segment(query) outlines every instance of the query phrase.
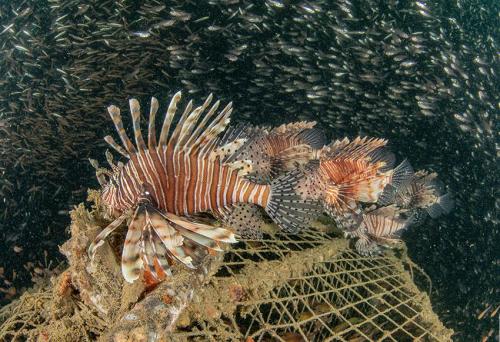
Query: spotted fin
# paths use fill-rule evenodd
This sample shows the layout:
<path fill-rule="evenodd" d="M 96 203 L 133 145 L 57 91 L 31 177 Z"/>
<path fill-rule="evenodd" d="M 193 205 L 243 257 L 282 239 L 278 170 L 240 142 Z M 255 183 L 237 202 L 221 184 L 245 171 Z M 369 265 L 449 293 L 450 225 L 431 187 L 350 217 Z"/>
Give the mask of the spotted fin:
<path fill-rule="evenodd" d="M 303 199 L 297 192 L 297 186 L 304 175 L 301 170 L 294 170 L 272 181 L 271 188 L 270 198 L 265 210 L 273 220 L 283 231 L 291 233 L 297 233 L 301 228 L 305 228 L 310 222 L 321 214 L 321 207 L 317 201 Z"/>
<path fill-rule="evenodd" d="M 265 219 L 262 210 L 259 206 L 252 204 L 240 204 L 235 205 L 223 214 L 222 220 L 225 225 L 235 230 L 240 237 L 246 239 L 258 239 L 262 238 L 262 228 L 265 224 Z"/>

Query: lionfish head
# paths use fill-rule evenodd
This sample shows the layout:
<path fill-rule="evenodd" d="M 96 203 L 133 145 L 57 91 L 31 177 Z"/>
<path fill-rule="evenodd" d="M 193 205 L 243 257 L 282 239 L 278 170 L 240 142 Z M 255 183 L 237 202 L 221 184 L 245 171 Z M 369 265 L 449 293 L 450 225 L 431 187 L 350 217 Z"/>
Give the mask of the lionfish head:
<path fill-rule="evenodd" d="M 107 208 L 109 216 L 116 216 L 117 210 L 115 203 L 117 198 L 118 180 L 119 174 L 119 168 L 115 167 L 111 170 L 105 168 L 99 167 L 98 162 L 95 160 L 90 159 L 91 164 L 96 170 L 96 177 L 101 187 L 100 196 L 102 205 Z"/>

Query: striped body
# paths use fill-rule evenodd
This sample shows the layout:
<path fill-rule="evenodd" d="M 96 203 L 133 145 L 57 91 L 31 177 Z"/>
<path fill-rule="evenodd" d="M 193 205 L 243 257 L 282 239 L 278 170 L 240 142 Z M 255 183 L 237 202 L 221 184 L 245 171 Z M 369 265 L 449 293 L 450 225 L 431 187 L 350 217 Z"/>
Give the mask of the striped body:
<path fill-rule="evenodd" d="M 171 274 L 170 267 L 173 261 L 179 261 L 191 269 L 200 265 L 209 250 L 221 251 L 219 243 L 236 243 L 234 233 L 230 230 L 193 221 L 190 215 L 209 211 L 220 217 L 233 206 L 239 203 L 246 203 L 261 206 L 273 220 L 285 230 L 296 230 L 317 207 L 296 195 L 295 190 L 300 174 L 291 172 L 274 180 L 269 184 L 258 184 L 245 178 L 252 170 L 252 161 L 235 157 L 236 153 L 245 143 L 247 139 L 237 138 L 231 141 L 218 137 L 229 125 L 232 108 L 231 102 L 217 113 L 220 102 L 216 102 L 209 108 L 212 98 L 211 94 L 200 107 L 193 108 L 191 100 L 186 106 L 176 125 L 173 121 L 181 95 L 179 91 L 173 97 L 167 109 L 158 141 L 155 126 L 155 119 L 159 106 L 158 101 L 152 97 L 149 118 L 147 147 L 142 135 L 140 125 L 140 104 L 134 99 L 129 100 L 133 126 L 135 145 L 129 138 L 124 128 L 119 107 L 109 105 L 108 110 L 121 141 L 121 146 L 110 136 L 104 137 L 109 145 L 129 161 L 125 163 L 114 164 L 111 152 L 106 155 L 112 170 L 101 169 L 96 161 L 90 161 L 97 170 L 96 175 L 102 187 L 102 202 L 116 219 L 99 233 L 89 248 L 91 259 L 107 237 L 132 213 L 132 218 L 129 224 L 122 253 L 122 274 L 129 283 L 139 278 L 140 272 L 144 268 L 146 278 L 160 280 L 163 276 Z"/>
<path fill-rule="evenodd" d="M 117 186 L 109 188 L 103 192 L 103 200 L 111 208 L 122 212 L 129 209 L 135 205 L 145 184 L 156 207 L 178 215 L 189 215 L 201 212 L 220 212 L 237 203 L 253 203 L 266 208 L 270 193 L 270 185 L 262 185 L 251 182 L 238 175 L 239 171 L 229 165 L 222 163 L 219 156 L 215 157 L 194 155 L 187 156 L 183 151 L 170 151 L 166 148 L 141 151 L 132 155 L 128 163 L 122 168 L 117 176 Z"/>
<path fill-rule="evenodd" d="M 322 151 L 316 177 L 323 183 L 323 201 L 330 211 L 342 212 L 356 208 L 358 202 L 373 203 L 377 201 L 379 196 L 383 191 L 386 185 L 392 181 L 393 170 L 391 168 L 391 155 L 382 150 L 388 141 L 381 139 L 356 138 L 352 141 L 345 139 L 334 142 Z"/>

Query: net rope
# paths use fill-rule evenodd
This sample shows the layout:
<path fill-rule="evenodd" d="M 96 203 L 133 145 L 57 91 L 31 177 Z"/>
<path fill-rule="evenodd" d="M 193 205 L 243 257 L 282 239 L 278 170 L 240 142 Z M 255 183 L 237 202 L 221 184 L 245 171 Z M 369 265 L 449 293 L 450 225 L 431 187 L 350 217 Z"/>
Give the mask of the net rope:
<path fill-rule="evenodd" d="M 102 247 L 98 269 L 88 268 L 87 244 L 107 223 L 97 206 L 90 212 L 82 204 L 72 212 L 71 240 L 61 248 L 67 252 L 69 265 L 65 271 L 42 286 L 26 292 L 16 301 L 0 310 L 0 341 L 138 341 L 153 336 L 159 340 L 186 341 L 364 341 L 368 340 L 389 341 L 423 340 L 428 341 L 450 341 L 453 331 L 444 327 L 432 310 L 428 295 L 418 289 L 413 280 L 416 276 L 426 279 L 419 268 L 408 259 L 404 249 L 396 252 L 389 250 L 377 257 L 365 257 L 358 254 L 349 246 L 349 242 L 324 229 L 306 229 L 296 235 L 267 232 L 262 240 L 244 240 L 232 246 L 222 255 L 211 257 L 203 268 L 204 272 L 195 275 L 182 267 L 176 268 L 174 276 L 151 291 L 145 291 L 136 285 L 128 286 L 117 276 L 115 255 L 120 255 L 115 243 Z"/>

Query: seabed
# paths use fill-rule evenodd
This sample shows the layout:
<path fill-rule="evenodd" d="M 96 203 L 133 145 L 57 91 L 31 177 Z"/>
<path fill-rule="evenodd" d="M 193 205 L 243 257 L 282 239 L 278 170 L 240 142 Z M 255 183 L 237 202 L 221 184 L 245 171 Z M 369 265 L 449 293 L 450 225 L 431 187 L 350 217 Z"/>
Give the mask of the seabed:
<path fill-rule="evenodd" d="M 100 205 L 98 193 L 90 190 L 89 200 L 95 204 L 89 212 L 82 203 L 72 211 L 71 237 L 60 249 L 68 260 L 68 266 L 51 279 L 26 292 L 17 300 L 0 310 L 0 340 L 5 341 L 196 341 L 361 341 L 369 340 L 386 341 L 420 340 L 425 341 L 450 341 L 453 331 L 444 327 L 432 309 L 428 295 L 417 288 L 413 279 L 414 272 L 421 272 L 406 256 L 405 250 L 397 252 L 389 250 L 376 257 L 363 257 L 350 248 L 347 240 L 338 237 L 328 226 L 318 223 L 317 228 L 304 230 L 298 235 L 287 235 L 272 231 L 261 240 L 244 240 L 227 248 L 226 252 L 210 256 L 195 273 L 180 266 L 174 267 L 174 275 L 154 288 L 148 288 L 142 278 L 132 284 L 124 282 L 120 272 L 119 253 L 123 234 L 116 234 L 100 248 L 93 263 L 88 259 L 87 248 L 98 232 L 108 224 Z"/>

